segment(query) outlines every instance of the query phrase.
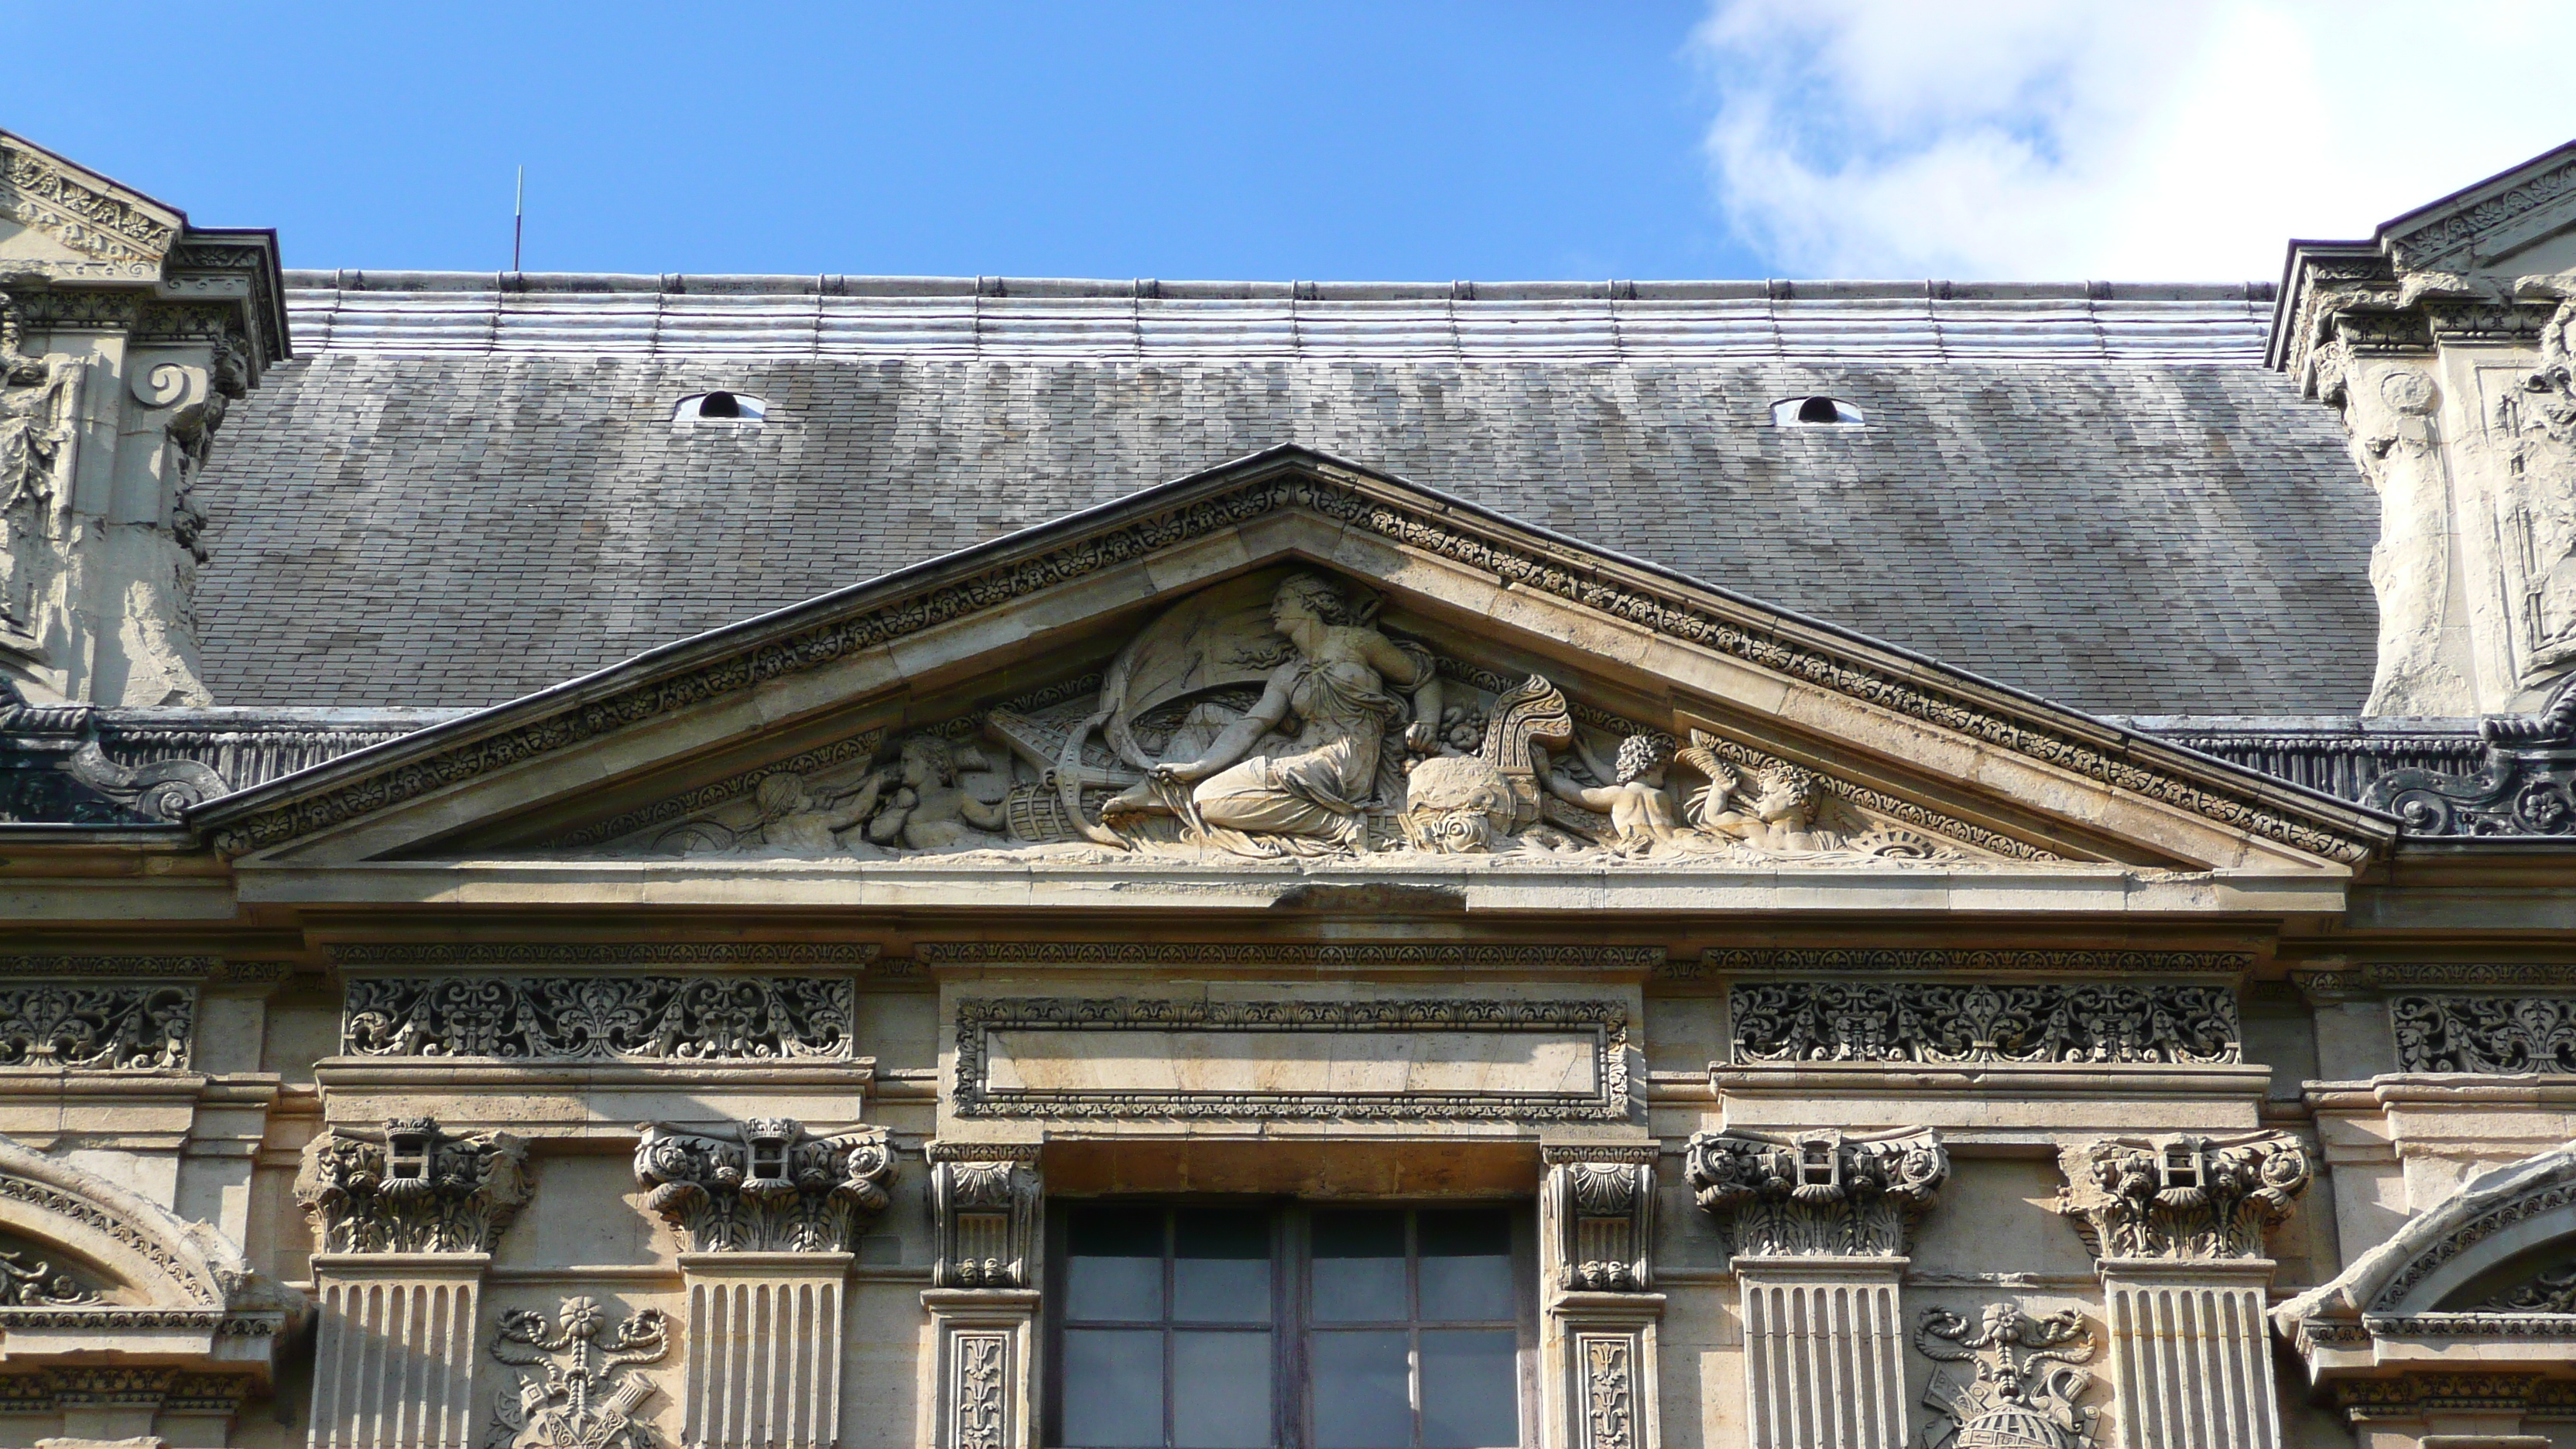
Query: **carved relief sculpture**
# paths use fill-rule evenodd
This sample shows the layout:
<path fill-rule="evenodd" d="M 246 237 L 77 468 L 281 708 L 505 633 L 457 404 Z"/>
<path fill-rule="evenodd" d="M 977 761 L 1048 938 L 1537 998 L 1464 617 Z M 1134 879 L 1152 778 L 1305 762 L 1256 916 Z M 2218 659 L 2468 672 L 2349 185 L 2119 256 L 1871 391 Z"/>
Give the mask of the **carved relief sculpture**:
<path fill-rule="evenodd" d="M 91 986 L 47 983 L 0 987 L 0 1067 L 108 1069 L 186 1069 L 190 1063 L 196 999 L 195 987 L 163 984 Z"/>
<path fill-rule="evenodd" d="M 2576 1073 L 2576 998 L 2495 996 L 2463 994 L 2410 994 L 2391 997 L 2388 1003 L 2400 1072 Z"/>
<path fill-rule="evenodd" d="M 658 1437 L 636 1411 L 659 1390 L 629 1366 L 659 1363 L 670 1349 L 669 1323 L 660 1309 L 642 1308 L 607 1333 L 605 1314 L 594 1298 L 578 1296 L 564 1300 L 554 1323 L 532 1310 L 512 1309 L 501 1314 L 492 1349 L 494 1359 L 523 1371 L 497 1395 L 484 1449 L 657 1449 Z"/>
<path fill-rule="evenodd" d="M 68 520 L 82 368 L 70 356 L 34 357 L 20 350 L 24 333 L 20 306 L 10 294 L 0 291 L 0 569 L 0 642 L 28 652 L 36 647 L 34 593 L 39 579 L 53 570 L 53 553 Z"/>
<path fill-rule="evenodd" d="M 68 1273 L 56 1270 L 49 1259 L 33 1258 L 31 1250 L 0 1250 L 0 1307 L 38 1307 L 101 1304 L 101 1296 Z"/>
<path fill-rule="evenodd" d="M 492 1057 L 508 1059 L 570 1059 L 717 1060 L 845 1057 L 851 1054 L 852 982 L 832 977 L 656 976 L 523 977 L 494 975 L 352 979 L 344 1001 L 343 1049 L 351 1055 L 402 1057 Z"/>
<path fill-rule="evenodd" d="M 933 1287 L 965 1289 L 1017 1289 L 1033 1287 L 1037 1238 L 1043 1189 L 1037 1146 L 1030 1144 L 933 1143 L 925 1149 L 931 1163 L 930 1195 L 939 1248 L 933 1275 Z"/>
<path fill-rule="evenodd" d="M 1731 990 L 1736 1060 L 1742 1062 L 1868 1061 L 1943 1063 L 2131 1063 L 2221 1065 L 2238 1061 L 2240 1032 L 2234 991 L 2215 985 L 2015 985 L 1881 984 L 1816 981 L 1741 984 Z"/>
<path fill-rule="evenodd" d="M 1947 1173 L 1946 1153 L 1933 1130 L 1852 1136 L 1829 1130 L 1780 1138 L 1740 1132 L 1696 1133 L 1689 1142 L 1686 1172 L 1700 1208 L 1730 1225 L 1733 1252 L 1740 1256 L 1902 1256 L 1912 1228 L 1930 1207 Z"/>
<path fill-rule="evenodd" d="M 1654 1171 L 1660 1148 L 1648 1147 L 1546 1148 L 1542 1154 L 1550 1170 L 1544 1189 L 1545 1216 L 1556 1239 L 1552 1248 L 1559 1288 L 1600 1292 L 1646 1292 L 1653 1286 L 1649 1257 L 1653 1237 Z"/>
<path fill-rule="evenodd" d="M 2091 1378 L 2077 1366 L 2093 1359 L 2099 1347 L 2090 1327 L 2072 1309 L 2034 1318 L 2010 1304 L 1990 1304 L 1973 1324 L 1943 1307 L 1928 1308 L 1921 1315 L 1914 1338 L 1917 1350 L 1938 1363 L 1922 1402 L 1936 1415 L 1924 1438 L 1929 1449 L 2084 1449 L 2092 1444 L 2097 1410 L 2078 1403 Z"/>
<path fill-rule="evenodd" d="M 334 1127 L 308 1142 L 292 1192 L 313 1223 L 318 1250 L 328 1253 L 487 1253 L 530 1195 L 524 1142 L 497 1131 L 449 1135 L 432 1118 L 390 1119 L 381 1131 Z"/>
<path fill-rule="evenodd" d="M 894 1171 L 884 1128 L 866 1127 L 828 1136 L 812 1136 L 793 1119 L 769 1118 L 737 1123 L 728 1136 L 703 1135 L 647 1123 L 635 1155 L 636 1179 L 650 1191 L 645 1205 L 672 1225 L 692 1252 L 849 1252 L 860 1229 L 889 1203 L 884 1183 Z"/>
<path fill-rule="evenodd" d="M 2157 1138 L 2100 1139 L 2061 1150 L 2060 1166 L 2068 1181 L 2053 1207 L 2070 1220 L 2098 1258 L 2241 1259 L 2262 1257 L 2267 1229 L 2283 1220 L 2312 1177 L 2312 1161 L 2302 1142 L 2286 1133 L 2262 1133 L 2220 1138 L 2185 1135 Z"/>

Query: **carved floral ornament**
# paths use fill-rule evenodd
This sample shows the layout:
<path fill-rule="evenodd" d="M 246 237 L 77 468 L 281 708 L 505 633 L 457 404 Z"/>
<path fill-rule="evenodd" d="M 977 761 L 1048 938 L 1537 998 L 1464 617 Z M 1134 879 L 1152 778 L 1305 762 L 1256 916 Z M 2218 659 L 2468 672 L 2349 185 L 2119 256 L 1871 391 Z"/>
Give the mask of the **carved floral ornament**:
<path fill-rule="evenodd" d="M 2238 1061 L 2240 1031 L 2235 993 L 2225 986 L 2184 984 L 1887 984 L 1818 981 L 1738 983 L 1729 993 L 1737 1064 L 1840 1062 L 2225 1065 Z"/>
<path fill-rule="evenodd" d="M 1923 1438 L 1929 1449 L 2089 1449 L 2099 1410 L 2077 1403 L 2091 1382 L 2081 1365 L 2093 1359 L 2099 1346 L 2090 1326 L 2072 1309 L 2033 1318 L 2014 1304 L 1987 1304 L 1973 1322 L 1939 1306 L 1923 1310 L 1914 1335 L 1915 1348 L 1938 1365 L 1923 1400 L 1939 1417 Z"/>
<path fill-rule="evenodd" d="M 677 1229 L 687 1250 L 698 1252 L 848 1252 L 860 1230 L 889 1204 L 885 1184 L 894 1171 L 884 1128 L 868 1127 L 817 1137 L 792 1118 L 758 1118 L 735 1124 L 723 1135 L 687 1132 L 647 1123 L 633 1161 L 638 1182 L 648 1190 L 645 1206 Z"/>
<path fill-rule="evenodd" d="M 1084 535 L 1029 545 L 976 571 L 882 595 L 688 673 L 640 680 L 620 691 L 483 736 L 329 773 L 316 785 L 249 791 L 199 812 L 219 849 L 236 854 L 273 845 L 548 752 L 744 690 L 1270 515 L 1297 511 L 1804 681 L 2289 847 L 2348 864 L 2369 858 L 2381 839 L 2364 815 L 2308 810 L 2287 799 L 2140 761 L 2137 749 L 2078 737 L 2072 725 L 2020 717 L 1842 653 L 1669 581 L 1586 560 L 1455 506 L 1436 508 L 1401 485 L 1307 455 L 1283 452 L 1175 485 Z M 1063 732 L 1083 736 L 1075 757 L 1034 742 L 1055 786 L 1054 828 L 1105 850 L 1090 829 L 1137 837 L 1233 830 L 1290 854 L 1323 842 L 1357 847 L 1363 837 L 1342 818 L 1376 774 L 1358 769 L 1364 755 L 1397 762 L 1442 745 L 1469 754 L 1451 733 L 1445 697 L 1437 718 L 1422 718 L 1421 672 L 1397 641 L 1375 626 L 1357 592 L 1334 587 L 1338 606 L 1309 591 L 1262 645 L 1289 649 L 1264 674 L 1239 650 L 1218 665 L 1256 676 L 1206 692 L 1214 713 L 1174 695 L 1170 720 L 1147 720 L 1143 700 L 1158 687 L 1135 670 L 1120 684 Z M 863 839 L 876 849 L 921 836 L 993 834 L 989 802 L 962 778 L 946 784 L 932 750 L 880 767 L 871 808 L 858 812 L 863 781 L 806 782 L 801 804 L 783 784 L 771 792 L 778 817 L 861 815 Z M 1325 771 L 1276 777 L 1207 813 L 1216 791 L 1200 787 L 1253 759 L 1277 765 L 1339 741 Z M 1219 738 L 1238 725 L 1242 755 L 1192 781 L 1171 770 L 1104 821 L 1094 801 L 1139 788 L 1094 774 L 1113 765 L 1131 775 L 1206 762 Z M 1786 782 L 1730 792 L 1720 815 L 1774 798 L 1785 812 L 1801 792 Z M 1315 806 L 1323 815 L 1262 815 L 1282 790 Z M 1163 760 L 1184 730 L 1208 737 L 1196 760 Z M 1607 777 L 1573 784 L 1626 795 L 1615 758 L 1604 757 Z M 1402 723 L 1400 755 L 1358 722 Z M 1138 750 L 1131 760 L 1106 733 L 1120 717 Z M 1277 600 L 1275 592 L 1248 602 L 1258 624 Z M 1147 631 L 1184 649 L 1190 630 Z M 1140 731 L 1149 724 L 1169 731 L 1154 750 Z M 988 811 L 969 811 L 949 789 L 973 795 Z M 899 823 L 879 822 L 909 792 Z M 792 837 L 821 822 L 795 821 L 783 833 Z M 849 850 L 848 825 L 829 832 Z M 1789 820 L 1759 819 L 1766 835 Z M 1276 733 L 1293 749 L 1263 743 Z"/>
<path fill-rule="evenodd" d="M 2266 1133 L 2214 1138 L 2186 1134 L 2167 1137 L 2102 1139 L 2063 1149 L 2059 1163 L 2067 1181 L 2053 1207 L 2070 1220 L 2098 1258 L 2239 1259 L 2263 1257 L 2267 1230 L 2284 1220 L 2313 1177 L 2312 1159 L 2302 1141 L 2286 1134 Z"/>
<path fill-rule="evenodd" d="M 293 1193 L 313 1223 L 320 1251 L 331 1253 L 488 1253 L 530 1195 L 524 1142 L 512 1135 L 494 1132 L 448 1134 L 431 1118 L 389 1119 L 380 1130 L 330 1127 L 307 1143 Z"/>
<path fill-rule="evenodd" d="M 1728 1226 L 1737 1256 L 1903 1256 L 1913 1227 L 1930 1208 L 1949 1168 L 1938 1134 L 1926 1129 L 1862 1136 L 1826 1130 L 1783 1138 L 1746 1132 L 1697 1133 L 1689 1140 L 1686 1173 L 1699 1207 Z"/>
<path fill-rule="evenodd" d="M 483 1445 L 489 1449 L 657 1449 L 661 1443 L 641 1407 L 658 1392 L 657 1386 L 631 1368 L 661 1362 L 671 1347 L 671 1324 L 661 1309 L 641 1308 L 610 1330 L 605 1310 L 591 1297 L 565 1298 L 555 1319 L 525 1308 L 502 1312 L 490 1352 L 496 1360 L 517 1370 L 514 1383 L 495 1397 L 493 1419 Z"/>

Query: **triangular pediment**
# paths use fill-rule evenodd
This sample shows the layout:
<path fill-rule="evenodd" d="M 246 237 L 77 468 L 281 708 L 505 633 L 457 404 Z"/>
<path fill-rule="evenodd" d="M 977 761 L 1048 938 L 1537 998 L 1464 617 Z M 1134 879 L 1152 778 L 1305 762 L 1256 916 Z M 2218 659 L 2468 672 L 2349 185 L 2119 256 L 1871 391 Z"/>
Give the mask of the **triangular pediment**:
<path fill-rule="evenodd" d="M 2379 227 L 2379 239 L 2391 261 L 2404 272 L 2496 273 L 2530 275 L 2576 270 L 2576 143 L 2569 143 L 2390 221 Z"/>
<path fill-rule="evenodd" d="M 1298 448 L 1279 448 L 1094 510 L 663 649 L 592 676 L 216 802 L 194 817 L 248 868 L 350 862 L 578 861 L 703 871 L 772 862 L 859 874 L 961 864 L 1026 871 L 1294 864 L 1716 874 L 1762 869 L 2227 872 L 2342 878 L 2390 837 L 2390 824 L 2367 812 L 2140 737 L 1920 658 L 1520 524 L 1414 485 Z"/>
<path fill-rule="evenodd" d="M 14 135 L 0 131 L 0 283 L 31 277 L 56 282 L 156 281 L 187 225 L 182 213 Z"/>

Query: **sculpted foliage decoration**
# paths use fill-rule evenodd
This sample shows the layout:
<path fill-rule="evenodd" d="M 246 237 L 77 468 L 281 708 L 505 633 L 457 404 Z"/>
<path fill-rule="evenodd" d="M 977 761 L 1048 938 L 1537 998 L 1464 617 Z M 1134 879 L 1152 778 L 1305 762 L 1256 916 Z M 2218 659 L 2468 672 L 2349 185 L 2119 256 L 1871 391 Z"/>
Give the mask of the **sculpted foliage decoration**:
<path fill-rule="evenodd" d="M 1930 1207 L 1947 1174 L 1947 1158 L 1936 1134 L 1928 1129 L 1867 1137 L 1824 1131 L 1783 1138 L 1741 1132 L 1697 1133 L 1689 1141 L 1686 1172 L 1700 1208 L 1729 1224 L 1737 1256 L 1902 1256 L 1911 1230 Z"/>
<path fill-rule="evenodd" d="M 2293 1202 L 2312 1180 L 2312 1161 L 2301 1141 L 2286 1134 L 2255 1134 L 2219 1139 L 2190 1135 L 2156 1138 L 2101 1139 L 2061 1150 L 2060 1167 L 2068 1180 L 2053 1208 L 2070 1219 L 2096 1257 L 2187 1259 L 2262 1257 L 2266 1231 L 2289 1215 Z"/>
<path fill-rule="evenodd" d="M 101 1295 L 78 1282 L 71 1274 L 56 1270 L 49 1259 L 31 1259 L 30 1250 L 0 1250 L 0 1306 L 15 1307 L 69 1306 L 101 1303 Z"/>
<path fill-rule="evenodd" d="M 186 1069 L 190 1063 L 197 989 L 179 984 L 86 986 L 48 983 L 0 986 L 0 1066 L 100 1069 Z"/>
<path fill-rule="evenodd" d="M 1553 1148 L 1542 1151 L 1549 1170 L 1543 1193 L 1543 1211 L 1556 1240 L 1553 1246 L 1558 1287 L 1598 1292 L 1644 1292 L 1652 1287 L 1650 1252 L 1654 1232 L 1655 1166 L 1661 1149 L 1651 1146 L 1626 1148 L 1606 1145 L 1592 1148 Z"/>
<path fill-rule="evenodd" d="M 531 1059 L 755 1060 L 844 1057 L 852 1052 L 853 984 L 845 978 L 706 976 L 475 976 L 351 979 L 344 1004 L 344 1051 L 366 1056 Z"/>
<path fill-rule="evenodd" d="M 594 1298 L 578 1296 L 564 1300 L 554 1323 L 533 1310 L 511 1309 L 501 1315 L 491 1352 L 500 1363 L 537 1371 L 517 1373 L 515 1387 L 496 1395 L 493 1420 L 484 1449 L 658 1449 L 659 1438 L 636 1411 L 659 1390 L 626 1366 L 660 1362 L 670 1349 L 670 1324 L 660 1309 L 641 1309 L 607 1333 L 604 1313 Z"/>
<path fill-rule="evenodd" d="M 1938 1364 L 1922 1402 L 1940 1418 L 1926 1433 L 1926 1443 L 1936 1449 L 1955 1440 L 1955 1449 L 2086 1449 L 2092 1442 L 2098 1410 L 2077 1404 L 2090 1379 L 2078 1366 L 2091 1360 L 2099 1349 L 2090 1327 L 2071 1309 L 2035 1318 L 2008 1304 L 1989 1304 L 1973 1323 L 1946 1309 L 1934 1306 L 1922 1312 L 1914 1338 L 1916 1349 Z"/>
<path fill-rule="evenodd" d="M 2239 1060 L 2239 1016 L 2233 990 L 2218 986 L 1851 984 L 1836 982 L 1743 983 L 1732 989 L 1736 1058 L 1744 1062 L 2100 1063 L 2229 1064 Z"/>
<path fill-rule="evenodd" d="M 293 1193 L 313 1223 L 320 1251 L 336 1253 L 488 1253 L 530 1195 L 524 1142 L 512 1135 L 494 1132 L 448 1134 L 431 1118 L 389 1119 L 381 1131 L 332 1127 L 308 1142 Z"/>
<path fill-rule="evenodd" d="M 688 1250 L 701 1252 L 844 1252 L 850 1249 L 860 1228 L 888 1205 L 884 1184 L 894 1171 L 884 1129 L 869 1127 L 827 1136 L 812 1136 L 793 1118 L 758 1118 L 736 1124 L 728 1138 L 686 1132 L 647 1123 L 634 1158 L 637 1180 L 649 1190 L 645 1205 L 679 1231 Z"/>
<path fill-rule="evenodd" d="M 2407 1072 L 2576 1073 L 2576 998 L 2414 994 L 2391 997 L 2389 1003 L 2399 1070 Z"/>
<path fill-rule="evenodd" d="M 1038 1147 L 1027 1144 L 931 1143 L 926 1150 L 931 1162 L 931 1204 L 940 1247 L 932 1278 L 935 1287 L 989 1289 L 1031 1287 L 1042 1198 Z"/>

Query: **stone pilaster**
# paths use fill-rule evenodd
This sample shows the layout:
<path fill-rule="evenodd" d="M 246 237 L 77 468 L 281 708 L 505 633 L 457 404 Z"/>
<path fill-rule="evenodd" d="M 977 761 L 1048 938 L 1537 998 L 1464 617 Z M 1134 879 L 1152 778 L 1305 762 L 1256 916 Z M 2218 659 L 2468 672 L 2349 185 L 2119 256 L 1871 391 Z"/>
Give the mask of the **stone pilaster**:
<path fill-rule="evenodd" d="M 815 1136 L 791 1118 L 745 1120 L 718 1136 L 647 1124 L 635 1158 L 637 1181 L 649 1190 L 645 1204 L 674 1227 L 686 1249 L 678 1258 L 686 1288 L 685 1442 L 696 1449 L 821 1449 L 838 1442 L 845 1286 L 856 1236 L 886 1205 L 892 1160 L 882 1127 Z"/>
<path fill-rule="evenodd" d="M 320 1308 L 309 1449 L 468 1449 L 475 1439 L 475 1336 L 483 1275 L 501 1233 L 528 1199 L 524 1143 L 503 1133 L 447 1134 L 430 1118 L 389 1120 L 382 1130 L 330 1128 L 308 1143 L 293 1194 L 311 1219 L 320 1251 L 312 1261 Z"/>
<path fill-rule="evenodd" d="M 934 1142 L 925 1149 L 931 1165 L 930 1196 L 939 1251 L 933 1287 L 922 1294 L 934 1346 L 924 1390 L 926 1443 L 938 1449 L 1029 1449 L 1037 1443 L 1038 1363 L 1034 1334 L 1040 1304 L 1043 1185 L 1038 1145 Z"/>
<path fill-rule="evenodd" d="M 1551 1146 L 1542 1150 L 1547 1171 L 1542 1187 L 1543 1352 L 1546 1362 L 1542 1410 L 1557 1430 L 1549 1441 L 1583 1449 L 1655 1449 L 1661 1442 L 1655 1383 L 1658 1325 L 1666 1299 L 1650 1290 L 1657 1144 Z"/>
<path fill-rule="evenodd" d="M 1930 1206 L 1947 1173 L 1946 1155 L 1933 1131 L 1859 1136 L 1823 1131 L 1782 1138 L 1746 1133 L 1698 1133 L 1689 1143 L 1688 1176 L 1701 1208 L 1718 1218 L 1730 1235 L 1746 1338 L 1746 1396 L 1754 1449 L 1905 1449 L 1909 1442 L 1900 1293 L 1911 1229 Z"/>
<path fill-rule="evenodd" d="M 2265 1296 L 2274 1265 L 2264 1254 L 2264 1232 L 2285 1217 L 2314 1170 L 2306 1147 L 2288 1134 L 2266 1133 L 2213 1138 L 2188 1135 L 2097 1140 L 2063 1150 L 2060 1165 L 2068 1180 L 2055 1207 L 2072 1220 L 2094 1254 L 2101 1279 L 2122 1443 L 2130 1449 L 2276 1449 L 2280 1441 L 2278 1402 L 2271 1371 Z"/>

